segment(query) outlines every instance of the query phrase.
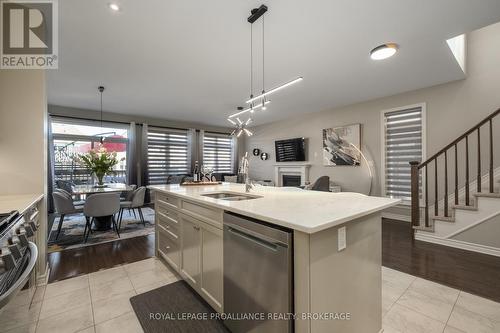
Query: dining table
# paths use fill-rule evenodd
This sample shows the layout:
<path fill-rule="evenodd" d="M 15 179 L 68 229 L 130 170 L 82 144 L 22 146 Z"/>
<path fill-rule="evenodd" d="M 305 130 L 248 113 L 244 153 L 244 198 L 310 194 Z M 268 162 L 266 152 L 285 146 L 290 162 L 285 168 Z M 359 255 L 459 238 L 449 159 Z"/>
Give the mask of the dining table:
<path fill-rule="evenodd" d="M 84 184 L 84 185 L 72 185 L 72 191 L 74 195 L 90 195 L 98 193 L 126 192 L 132 191 L 135 188 L 127 184 L 119 183 L 111 183 L 107 184 L 104 184 L 104 186 L 88 185 Z"/>
<path fill-rule="evenodd" d="M 83 196 L 87 197 L 91 195 L 102 193 L 116 193 L 129 192 L 134 190 L 136 188 L 129 185 L 121 183 L 107 183 L 102 186 L 82 184 L 83 185 L 72 185 L 72 194 L 76 196 Z M 108 216 L 96 217 L 94 220 L 94 225 L 96 230 L 103 231 L 110 230 L 112 223 L 112 215 Z"/>

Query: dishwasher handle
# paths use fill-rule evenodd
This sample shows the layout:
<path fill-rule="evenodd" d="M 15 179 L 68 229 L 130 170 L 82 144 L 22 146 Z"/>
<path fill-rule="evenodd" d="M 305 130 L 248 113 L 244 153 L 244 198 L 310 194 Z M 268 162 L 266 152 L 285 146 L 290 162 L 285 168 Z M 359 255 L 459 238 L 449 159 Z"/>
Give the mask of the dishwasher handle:
<path fill-rule="evenodd" d="M 232 224 L 226 223 L 225 227 L 227 231 L 246 240 L 267 248 L 276 252 L 278 247 L 288 248 L 288 245 L 261 234 L 252 231 Z"/>

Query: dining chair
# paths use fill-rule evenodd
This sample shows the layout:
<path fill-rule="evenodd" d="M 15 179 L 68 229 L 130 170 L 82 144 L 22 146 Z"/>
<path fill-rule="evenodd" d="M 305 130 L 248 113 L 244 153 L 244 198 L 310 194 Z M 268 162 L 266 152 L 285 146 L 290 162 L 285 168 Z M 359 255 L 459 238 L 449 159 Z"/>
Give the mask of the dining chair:
<path fill-rule="evenodd" d="M 62 189 L 66 191 L 71 194 L 72 192 L 72 186 L 75 184 L 69 181 L 63 180 L 56 180 L 56 186 L 60 189 Z"/>
<path fill-rule="evenodd" d="M 95 218 L 102 217 L 110 217 L 112 222 L 113 227 L 120 238 L 117 222 L 115 218 L 115 214 L 119 212 L 120 208 L 120 193 L 112 193 L 99 193 L 88 196 L 88 197 L 83 208 L 83 212 L 85 216 L 86 220 L 86 224 L 84 234 L 85 235 L 84 242 L 87 242 L 89 235 L 91 231 L 92 224 L 94 223 Z"/>
<path fill-rule="evenodd" d="M 134 194 L 134 190 L 137 189 L 137 185 L 133 184 L 128 186 L 130 187 L 130 189 L 129 191 L 125 191 L 121 192 L 120 200 L 123 202 L 128 201 L 132 201 L 133 196 Z M 135 211 L 132 211 L 133 215 L 134 213 L 134 218 L 136 218 L 136 214 Z M 132 210 L 128 209 L 130 215 L 131 212 L 131 211 Z"/>
<path fill-rule="evenodd" d="M 55 192 L 59 192 L 65 195 L 70 198 L 73 202 L 74 205 L 77 206 L 84 205 L 85 201 L 86 200 L 75 200 L 73 197 L 72 193 L 71 193 L 64 189 L 60 188 L 56 188 L 52 191 Z"/>
<path fill-rule="evenodd" d="M 59 223 L 57 231 L 56 240 L 57 240 L 60 234 L 65 216 L 73 214 L 83 213 L 83 206 L 75 206 L 72 197 L 66 193 L 59 191 L 53 191 L 52 195 L 54 203 L 55 212 L 60 215 L 59 219 Z"/>
<path fill-rule="evenodd" d="M 146 187 L 142 186 L 132 191 L 131 196 L 129 201 L 122 201 L 120 204 L 120 211 L 118 216 L 119 224 L 119 229 L 121 229 L 121 225 L 123 217 L 123 211 L 126 209 L 132 209 L 133 212 L 136 208 L 137 209 L 140 219 L 145 227 L 145 221 L 141 207 L 144 205 L 145 195 L 146 191 Z"/>

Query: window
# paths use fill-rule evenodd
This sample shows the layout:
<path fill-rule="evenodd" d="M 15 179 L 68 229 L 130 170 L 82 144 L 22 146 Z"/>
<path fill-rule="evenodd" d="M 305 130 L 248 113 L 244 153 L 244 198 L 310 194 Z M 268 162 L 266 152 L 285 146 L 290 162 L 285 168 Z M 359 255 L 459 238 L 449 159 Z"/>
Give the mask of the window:
<path fill-rule="evenodd" d="M 149 184 L 165 184 L 169 175 L 187 174 L 191 173 L 191 157 L 190 142 L 188 130 L 180 130 L 164 128 L 149 127 L 147 135 L 148 139 L 147 159 L 148 181 Z"/>
<path fill-rule="evenodd" d="M 203 165 L 212 168 L 215 173 L 234 173 L 233 152 L 233 141 L 232 137 L 226 134 L 221 134 L 205 132 L 203 139 Z"/>
<path fill-rule="evenodd" d="M 87 184 L 91 182 L 91 176 L 90 172 L 75 161 L 75 157 L 79 154 L 85 153 L 92 149 L 99 148 L 101 134 L 106 137 L 105 141 L 103 145 L 109 151 L 115 151 L 120 162 L 114 167 L 115 175 L 107 177 L 107 181 L 126 183 L 126 172 L 128 137 L 128 131 L 129 125 L 125 124 L 109 123 L 103 123 L 103 127 L 97 121 L 54 117 L 51 123 L 53 151 L 52 161 L 54 168 L 54 182 L 59 180 L 70 181 L 76 184 Z"/>
<path fill-rule="evenodd" d="M 383 140 L 382 144 L 383 148 L 382 157 L 382 181 L 383 194 L 392 198 L 399 198 L 407 201 L 411 201 L 411 175 L 409 161 L 416 161 L 421 162 L 424 155 L 425 139 L 425 104 L 420 104 L 401 108 L 384 111 L 382 123 L 383 127 Z"/>

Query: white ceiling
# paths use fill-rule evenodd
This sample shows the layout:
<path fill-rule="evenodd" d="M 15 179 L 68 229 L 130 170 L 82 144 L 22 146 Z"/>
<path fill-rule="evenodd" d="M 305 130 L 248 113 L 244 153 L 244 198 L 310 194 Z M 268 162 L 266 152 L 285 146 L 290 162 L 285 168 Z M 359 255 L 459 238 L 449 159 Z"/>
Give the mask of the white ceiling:
<path fill-rule="evenodd" d="M 106 111 L 204 123 L 214 125 L 227 125 L 226 117 L 245 101 L 249 94 L 249 44 L 250 24 L 246 22 L 250 9 L 261 5 L 260 1 L 237 0 L 199 1 L 175 0 L 120 0 L 121 12 L 112 12 L 104 0 L 59 0 L 60 24 L 59 69 L 48 71 L 48 98 L 50 104 L 99 110 L 97 85 L 105 84 L 104 107 Z M 304 81 L 270 96 L 272 102 L 267 111 L 256 113 L 255 124 L 273 121 L 301 113 L 317 111 L 438 84 L 463 78 L 463 74 L 446 44 L 446 39 L 500 21 L 500 0 L 319 0 L 315 1 L 269 0 L 263 2 L 270 8 L 265 17 L 266 45 L 266 79 L 267 89 L 302 75 Z M 400 43 L 400 52 L 392 59 L 376 62 L 369 59 L 369 50 L 385 42 Z M 261 21 L 254 23 L 255 92 L 261 91 Z"/>

